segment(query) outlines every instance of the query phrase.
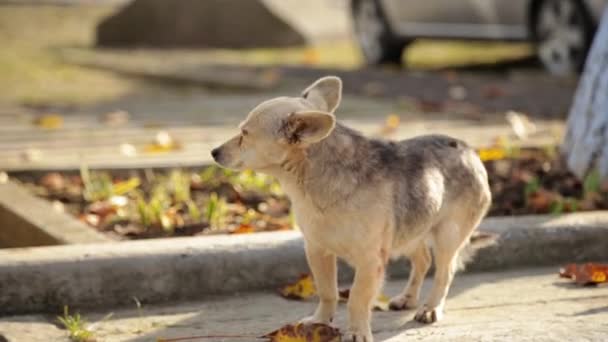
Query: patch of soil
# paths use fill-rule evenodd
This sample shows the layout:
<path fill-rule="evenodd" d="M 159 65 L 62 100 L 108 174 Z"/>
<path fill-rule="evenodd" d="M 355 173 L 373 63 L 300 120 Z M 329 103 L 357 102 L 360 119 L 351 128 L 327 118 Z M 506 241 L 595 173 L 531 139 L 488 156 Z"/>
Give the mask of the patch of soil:
<path fill-rule="evenodd" d="M 93 228 L 121 239 L 134 239 L 212 234 L 235 234 L 292 229 L 293 224 L 290 212 L 290 203 L 274 179 L 252 172 L 235 173 L 212 166 L 197 170 L 134 171 L 92 172 L 82 169 L 80 173 L 69 172 L 63 173 L 53 172 L 40 175 L 16 174 L 17 180 L 38 196 L 52 201 L 55 207 L 73 215 Z M 499 159 L 483 161 L 488 172 L 493 201 L 488 216 L 495 216 L 558 213 L 608 209 L 608 182 L 601 183 L 597 173 L 592 173 L 582 182 L 567 170 L 553 149 L 527 149 L 508 152 Z"/>

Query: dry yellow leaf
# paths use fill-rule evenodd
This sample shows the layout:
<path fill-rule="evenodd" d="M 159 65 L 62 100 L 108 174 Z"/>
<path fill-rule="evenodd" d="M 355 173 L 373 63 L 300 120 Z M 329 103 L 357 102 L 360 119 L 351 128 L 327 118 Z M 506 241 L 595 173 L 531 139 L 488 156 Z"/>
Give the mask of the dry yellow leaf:
<path fill-rule="evenodd" d="M 500 160 L 506 158 L 507 154 L 505 149 L 499 148 L 483 148 L 478 150 L 479 158 L 483 161 Z"/>
<path fill-rule="evenodd" d="M 397 129 L 400 123 L 400 118 L 398 115 L 394 114 L 389 114 L 391 115 L 388 115 L 385 122 L 385 126 L 388 128 Z"/>
<path fill-rule="evenodd" d="M 400 118 L 398 115 L 394 114 L 390 114 L 386 117 L 385 121 L 378 134 L 381 136 L 384 136 L 392 134 L 397 130 L 400 124 Z"/>
<path fill-rule="evenodd" d="M 165 153 L 181 149 L 181 144 L 175 140 L 173 138 L 168 132 L 164 131 L 159 131 L 157 134 L 153 143 L 146 145 L 144 149 L 146 153 Z"/>
<path fill-rule="evenodd" d="M 63 125 L 63 117 L 58 114 L 52 113 L 50 114 L 46 114 L 39 117 L 34 121 L 35 125 L 45 129 L 57 129 L 62 127 Z"/>
<path fill-rule="evenodd" d="M 309 298 L 316 294 L 313 278 L 310 274 L 303 274 L 295 283 L 287 285 L 280 289 L 279 291 L 282 296 L 289 299 L 301 300 Z"/>
<path fill-rule="evenodd" d="M 262 338 L 268 338 L 270 342 L 341 342 L 341 335 L 339 329 L 323 324 L 305 324 L 299 323 L 295 325 L 292 324 L 286 325 L 277 330 L 262 336 Z"/>
<path fill-rule="evenodd" d="M 378 296 L 374 302 L 372 308 L 377 311 L 389 311 L 389 306 L 390 298 L 382 293 L 378 295 Z M 350 289 L 346 288 L 339 291 L 339 300 L 342 301 L 347 301 L 350 295 Z"/>

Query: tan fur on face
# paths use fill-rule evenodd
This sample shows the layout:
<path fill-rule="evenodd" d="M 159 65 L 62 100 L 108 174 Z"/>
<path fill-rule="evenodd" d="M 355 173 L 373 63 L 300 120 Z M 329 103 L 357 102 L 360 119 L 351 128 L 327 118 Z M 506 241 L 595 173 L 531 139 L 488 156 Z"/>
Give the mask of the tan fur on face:
<path fill-rule="evenodd" d="M 446 136 L 432 135 L 396 142 L 369 139 L 337 122 L 333 114 L 341 99 L 341 81 L 335 77 L 325 77 L 306 88 L 301 97 L 282 97 L 267 101 L 254 108 L 241 125 L 241 133 L 218 148 L 217 162 L 225 166 L 236 168 L 250 168 L 270 174 L 277 178 L 292 202 L 292 209 L 305 240 L 307 256 L 320 299 L 316 312 L 304 321 L 329 323 L 335 312 L 337 299 L 336 258 L 340 256 L 357 270 L 348 305 L 349 317 L 349 335 L 358 341 L 371 342 L 371 306 L 382 284 L 389 255 L 396 257 L 405 256 L 412 260 L 413 267 L 408 285 L 400 295 L 391 300 L 391 308 L 400 309 L 416 305 L 421 285 L 431 262 L 429 245 L 433 246 L 436 270 L 435 281 L 429 297 L 420 308 L 415 319 L 429 324 L 442 318 L 447 293 L 454 275 L 459 253 L 486 212 L 491 200 L 486 172 L 476 153 L 463 142 Z"/>

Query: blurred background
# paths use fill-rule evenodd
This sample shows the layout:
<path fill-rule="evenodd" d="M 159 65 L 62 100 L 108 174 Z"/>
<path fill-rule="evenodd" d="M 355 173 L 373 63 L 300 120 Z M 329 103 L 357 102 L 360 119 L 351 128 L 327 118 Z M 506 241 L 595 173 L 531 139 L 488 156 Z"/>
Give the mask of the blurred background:
<path fill-rule="evenodd" d="M 223 203 L 245 203 L 262 225 L 269 220 L 258 204 L 269 202 L 257 195 L 247 199 L 247 190 L 276 194 L 280 191 L 272 181 L 251 173 L 240 175 L 212 170 L 168 176 L 157 182 L 145 169 L 200 167 L 212 164 L 209 150 L 235 133 L 237 125 L 258 102 L 277 96 L 296 96 L 319 76 L 336 75 L 343 79 L 345 94 L 337 118 L 371 136 L 399 139 L 430 133 L 442 133 L 461 138 L 478 148 L 490 172 L 496 203 L 492 215 L 575 211 L 579 208 L 604 208 L 607 198 L 585 196 L 583 182 L 568 173 L 555 157 L 581 70 L 606 1 L 536 0 L 460 0 L 397 1 L 393 0 L 17 0 L 0 2 L 0 170 L 29 184 L 37 194 L 56 202 L 99 230 L 117 232 L 117 236 L 158 236 L 166 233 L 159 226 L 188 227 L 176 214 Z M 283 221 L 289 210 L 285 197 L 269 204 Z M 232 230 L 241 228 L 247 209 L 233 209 L 236 217 Z M 88 169 L 123 170 L 121 174 L 89 176 Z M 213 221 L 209 213 L 204 226 L 180 230 L 183 235 L 197 234 Z M 138 221 L 138 230 L 121 229 L 115 220 Z M 523 147 L 537 151 L 522 159 L 519 152 Z M 190 192 L 202 191 L 201 198 L 190 203 Z M 146 235 L 144 227 L 156 226 L 153 234 Z M 115 212 L 129 203 L 131 211 Z M 89 207 L 100 201 L 103 209 Z M 200 217 L 195 210 L 186 216 Z M 593 181 L 595 194 L 600 181 Z M 499 159 L 517 158 L 513 163 Z M 290 226 L 286 220 L 277 226 Z M 153 192 L 157 184 L 163 191 Z"/>

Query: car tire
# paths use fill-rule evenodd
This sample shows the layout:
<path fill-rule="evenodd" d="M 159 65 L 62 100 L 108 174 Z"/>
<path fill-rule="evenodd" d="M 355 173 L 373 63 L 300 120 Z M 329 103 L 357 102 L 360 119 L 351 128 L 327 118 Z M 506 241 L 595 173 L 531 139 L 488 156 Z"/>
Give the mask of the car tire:
<path fill-rule="evenodd" d="M 385 64 L 402 65 L 402 54 L 405 47 L 409 44 L 408 40 L 397 37 L 392 31 L 389 25 L 380 3 L 376 0 L 353 0 L 351 8 L 355 34 L 365 60 L 368 65 L 380 65 Z"/>
<path fill-rule="evenodd" d="M 578 0 L 540 0 L 533 15 L 532 32 L 536 47 L 538 57 L 547 70 L 553 74 L 561 76 L 571 75 L 581 71 L 583 66 L 593 38 L 594 30 L 593 22 L 584 4 Z"/>

